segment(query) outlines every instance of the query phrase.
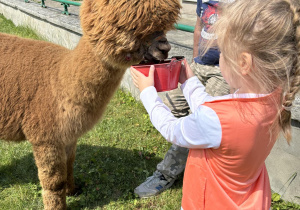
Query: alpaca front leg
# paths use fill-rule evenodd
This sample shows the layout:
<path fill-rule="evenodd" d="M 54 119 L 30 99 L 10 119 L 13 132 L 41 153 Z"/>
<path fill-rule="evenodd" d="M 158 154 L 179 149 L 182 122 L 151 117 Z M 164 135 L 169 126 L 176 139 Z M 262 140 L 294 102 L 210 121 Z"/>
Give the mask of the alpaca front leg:
<path fill-rule="evenodd" d="M 43 189 L 43 197 L 44 209 L 49 210 L 61 210 L 66 209 L 66 190 L 67 172 L 67 168 L 66 163 L 67 161 L 65 149 L 63 145 L 58 145 L 53 142 L 48 143 L 33 145 L 34 156 L 38 170 L 38 174 L 41 185 Z"/>
<path fill-rule="evenodd" d="M 67 160 L 67 186 L 66 191 L 67 195 L 75 195 L 77 192 L 75 187 L 74 180 L 73 170 L 75 158 L 76 152 L 76 141 L 74 141 L 74 143 L 70 146 L 66 148 Z"/>

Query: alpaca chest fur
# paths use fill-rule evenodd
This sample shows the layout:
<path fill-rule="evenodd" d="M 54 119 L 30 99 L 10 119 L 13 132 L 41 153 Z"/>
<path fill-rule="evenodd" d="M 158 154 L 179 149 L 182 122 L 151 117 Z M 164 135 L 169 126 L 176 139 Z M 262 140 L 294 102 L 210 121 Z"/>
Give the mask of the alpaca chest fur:
<path fill-rule="evenodd" d="M 0 140 L 17 141 L 27 140 L 31 143 L 41 185 L 43 189 L 43 201 L 45 209 L 66 209 L 66 195 L 73 195 L 76 191 L 73 174 L 73 166 L 75 158 L 77 139 L 83 134 L 93 127 L 102 116 L 108 103 L 118 87 L 127 68 L 145 59 L 150 60 L 162 60 L 167 58 L 170 47 L 165 35 L 166 31 L 172 29 L 179 17 L 180 3 L 176 0 L 117 0 L 84 0 L 80 12 L 80 18 L 83 35 L 76 48 L 72 50 L 47 42 L 27 39 L 0 33 Z"/>

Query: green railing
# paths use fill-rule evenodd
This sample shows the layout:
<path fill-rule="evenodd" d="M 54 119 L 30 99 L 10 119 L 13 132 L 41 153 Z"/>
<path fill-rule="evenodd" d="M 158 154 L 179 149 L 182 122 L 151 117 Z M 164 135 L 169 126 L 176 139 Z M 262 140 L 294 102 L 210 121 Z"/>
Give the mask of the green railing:
<path fill-rule="evenodd" d="M 179 30 L 190 32 L 194 32 L 195 27 L 187 25 L 181 24 L 175 24 L 175 28 Z"/>
<path fill-rule="evenodd" d="M 79 6 L 81 6 L 81 3 L 72 1 L 64 0 L 52 0 L 50 1 L 55 1 L 61 3 L 62 6 L 63 4 L 64 10 L 62 13 L 68 15 L 70 14 L 68 10 L 68 7 L 70 7 L 70 5 Z M 45 8 L 47 7 L 45 3 L 46 0 L 41 0 L 41 6 Z M 30 0 L 25 0 L 26 3 L 30 2 L 28 1 Z"/>
<path fill-rule="evenodd" d="M 64 6 L 64 11 L 62 13 L 67 15 L 71 14 L 68 11 L 68 7 L 70 7 L 70 5 L 79 6 L 81 6 L 81 3 L 72 1 L 64 0 L 52 0 L 50 1 L 55 1 L 60 3 L 62 3 L 60 4 Z M 195 27 L 187 25 L 181 24 L 175 24 L 175 28 L 179 30 L 190 32 L 194 32 Z M 46 7 L 45 2 L 47 0 L 41 0 L 41 6 L 45 8 Z M 29 2 L 29 0 L 25 0 L 25 2 Z"/>
<path fill-rule="evenodd" d="M 69 15 L 68 8 L 69 7 L 71 6 L 69 5 L 80 6 L 81 6 L 81 3 L 77 2 L 70 1 L 64 0 L 51 0 L 53 1 L 60 2 L 62 6 L 63 4 L 64 8 L 63 14 Z"/>

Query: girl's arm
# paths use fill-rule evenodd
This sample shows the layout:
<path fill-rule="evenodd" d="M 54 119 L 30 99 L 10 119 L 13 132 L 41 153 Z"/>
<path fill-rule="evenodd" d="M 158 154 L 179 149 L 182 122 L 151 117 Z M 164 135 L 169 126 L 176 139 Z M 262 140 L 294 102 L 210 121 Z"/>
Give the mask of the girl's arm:
<path fill-rule="evenodd" d="M 195 112 L 198 106 L 199 106 L 205 102 L 213 99 L 213 97 L 209 95 L 209 94 L 205 92 L 205 88 L 204 86 L 194 74 L 186 60 L 185 58 L 183 62 L 184 65 L 181 70 L 179 81 L 182 85 L 181 84 L 181 88 L 186 99 L 192 112 Z"/>
<path fill-rule="evenodd" d="M 219 148 L 221 141 L 221 135 L 222 135 L 220 122 L 218 117 L 216 113 L 212 109 L 205 106 L 199 106 L 196 111 L 187 117 L 179 118 L 174 117 L 170 110 L 162 101 L 158 95 L 155 88 L 152 86 L 144 89 L 140 96 L 141 100 L 147 111 L 150 117 L 150 119 L 155 128 L 159 131 L 166 140 L 174 144 L 178 145 L 182 147 L 191 148 Z"/>
<path fill-rule="evenodd" d="M 183 94 L 189 105 L 191 112 L 195 112 L 195 111 L 200 105 L 205 103 L 205 102 L 213 100 L 213 96 L 212 96 L 205 92 L 205 88 L 203 85 L 196 76 L 194 76 L 185 82 L 181 87 Z"/>
<path fill-rule="evenodd" d="M 132 78 L 135 85 L 140 89 L 141 93 L 140 97 L 150 117 L 151 122 L 160 133 L 170 142 L 182 147 L 193 148 L 217 148 L 220 146 L 221 138 L 221 126 L 217 114 L 211 109 L 205 106 L 201 106 L 199 107 L 195 105 L 195 113 L 183 118 L 175 118 L 170 111 L 170 109 L 165 105 L 163 103 L 159 97 L 156 90 L 153 85 L 154 83 L 154 69 L 153 65 L 150 69 L 149 76 L 145 77 L 143 74 L 132 68 L 131 69 Z M 186 92 L 198 93 L 202 91 L 193 90 L 193 88 L 189 88 L 189 80 L 187 84 L 183 84 L 183 86 L 187 85 L 187 87 L 183 87 L 184 90 L 191 90 Z M 188 77 L 180 75 L 181 81 L 188 79 L 189 77 L 191 81 L 195 80 L 189 74 L 188 70 L 186 76 Z"/>

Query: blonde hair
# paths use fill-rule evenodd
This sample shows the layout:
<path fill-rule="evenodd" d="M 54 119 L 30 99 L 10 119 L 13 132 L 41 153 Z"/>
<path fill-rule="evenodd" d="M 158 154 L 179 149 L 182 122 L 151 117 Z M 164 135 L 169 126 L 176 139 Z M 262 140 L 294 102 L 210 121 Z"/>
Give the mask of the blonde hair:
<path fill-rule="evenodd" d="M 298 0 L 238 0 L 235 3 L 223 5 L 220 10 L 220 15 L 218 20 L 211 30 L 217 37 L 217 42 L 226 63 L 233 70 L 233 74 L 239 74 L 238 67 L 238 62 L 242 53 L 246 52 L 252 55 L 252 70 L 249 75 L 259 88 L 270 93 L 278 88 L 282 89 L 281 101 L 276 104 L 278 111 L 278 121 L 284 135 L 289 143 L 291 139 L 291 112 L 288 108 L 292 106 L 293 101 L 300 85 L 300 22 L 300 8 Z M 211 42 L 207 47 L 211 47 Z"/>

